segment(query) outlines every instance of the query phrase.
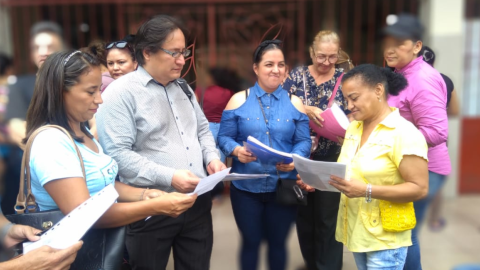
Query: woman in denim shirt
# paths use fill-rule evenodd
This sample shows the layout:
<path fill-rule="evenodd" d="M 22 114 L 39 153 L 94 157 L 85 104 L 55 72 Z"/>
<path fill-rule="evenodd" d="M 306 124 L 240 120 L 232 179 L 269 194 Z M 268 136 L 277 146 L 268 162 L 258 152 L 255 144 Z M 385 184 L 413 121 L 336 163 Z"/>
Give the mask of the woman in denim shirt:
<path fill-rule="evenodd" d="M 236 222 L 242 237 L 242 243 L 240 263 L 242 269 L 252 270 L 257 269 L 259 247 L 262 239 L 266 239 L 268 243 L 268 264 L 270 269 L 280 270 L 285 269 L 287 256 L 285 244 L 287 236 L 296 215 L 296 207 L 280 205 L 275 202 L 275 190 L 279 176 L 283 179 L 296 179 L 296 173 L 293 163 L 273 166 L 265 166 L 259 163 L 254 156 L 242 146 L 249 136 L 253 136 L 268 146 L 271 135 L 272 147 L 283 152 L 294 153 L 307 158 L 310 153 L 311 141 L 309 133 L 308 119 L 301 101 L 298 97 L 289 95 L 280 85 L 285 73 L 285 65 L 284 54 L 279 46 L 280 40 L 263 41 L 255 51 L 253 68 L 259 81 L 248 90 L 239 92 L 232 97 L 223 113 L 218 138 L 220 149 L 228 156 L 234 156 L 232 172 L 241 173 L 265 173 L 271 175 L 265 178 L 237 181 L 233 181 L 231 188 L 231 201 Z M 260 102 L 265 113 L 266 122 L 263 115 Z"/>

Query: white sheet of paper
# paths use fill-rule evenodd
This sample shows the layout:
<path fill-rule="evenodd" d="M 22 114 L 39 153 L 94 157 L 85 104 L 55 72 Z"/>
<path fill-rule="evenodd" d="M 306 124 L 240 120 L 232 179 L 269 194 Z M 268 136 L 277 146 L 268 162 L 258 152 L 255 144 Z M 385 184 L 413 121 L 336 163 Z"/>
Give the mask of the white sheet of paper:
<path fill-rule="evenodd" d="M 225 181 L 243 180 L 256 179 L 261 178 L 265 178 L 269 176 L 269 174 L 243 174 L 231 173 L 233 174 L 229 174 L 222 180 Z"/>
<path fill-rule="evenodd" d="M 119 196 L 112 183 L 84 202 L 72 211 L 41 236 L 40 240 L 33 242 L 27 242 L 23 244 L 24 254 L 42 246 L 47 245 L 57 249 L 64 249 L 72 245 L 81 239 L 83 236 L 91 227 L 113 204 Z"/>
<path fill-rule="evenodd" d="M 199 196 L 205 193 L 210 191 L 220 182 L 226 177 L 231 169 L 232 168 L 228 168 L 214 174 L 208 176 L 200 180 L 200 181 L 193 192 L 188 194 L 189 195 L 197 194 Z"/>
<path fill-rule="evenodd" d="M 332 186 L 328 183 L 330 180 L 330 176 L 332 175 L 346 179 L 347 167 L 344 163 L 316 161 L 304 158 L 295 154 L 293 156 L 295 167 L 301 178 L 303 182 L 317 189 L 322 191 L 339 192 L 336 188 Z"/>
<path fill-rule="evenodd" d="M 198 184 L 193 192 L 187 194 L 187 195 L 191 195 L 196 194 L 199 196 L 205 193 L 210 191 L 220 182 L 228 175 L 231 168 L 228 168 L 214 174 L 208 176 L 200 180 Z M 146 221 L 151 218 L 151 216 L 147 216 L 145 220 Z"/>

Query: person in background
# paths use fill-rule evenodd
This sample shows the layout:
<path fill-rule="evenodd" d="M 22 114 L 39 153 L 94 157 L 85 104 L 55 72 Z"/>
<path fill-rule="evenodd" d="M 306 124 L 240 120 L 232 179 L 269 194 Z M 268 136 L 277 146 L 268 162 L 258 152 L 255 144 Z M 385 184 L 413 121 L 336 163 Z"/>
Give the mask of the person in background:
<path fill-rule="evenodd" d="M 295 179 L 296 172 L 293 163 L 267 166 L 256 162 L 256 158 L 242 145 L 250 135 L 277 150 L 306 157 L 310 155 L 311 140 L 309 135 L 308 118 L 305 113 L 304 106 L 299 98 L 283 90 L 281 85 L 285 71 L 285 58 L 279 40 L 266 40 L 257 47 L 253 57 L 253 68 L 258 80 L 254 86 L 233 96 L 230 100 L 223 114 L 218 137 L 220 147 L 226 156 L 233 156 L 232 172 L 253 174 L 268 173 L 270 177 L 249 180 L 233 181 L 230 190 L 233 213 L 242 238 L 240 257 L 240 269 L 245 270 L 254 270 L 258 268 L 258 256 L 260 244 L 264 238 L 268 242 L 268 263 L 269 269 L 276 270 L 286 269 L 287 257 L 286 240 L 296 214 L 296 206 L 287 206 L 278 204 L 275 200 L 277 182 L 279 178 L 286 179 Z"/>
<path fill-rule="evenodd" d="M 95 56 L 101 64 L 102 80 L 101 93 L 103 93 L 110 83 L 122 76 L 137 69 L 137 65 L 132 47 L 134 36 L 132 35 L 128 35 L 120 41 L 112 42 L 107 45 L 102 41 L 94 41 L 90 43 L 88 47 L 81 49 L 83 51 Z M 94 137 L 98 139 L 96 123 L 95 117 L 88 122 L 89 128 Z"/>
<path fill-rule="evenodd" d="M 0 53 L 0 121 L 2 124 L 4 123 L 8 100 L 10 79 L 13 74 L 13 69 L 14 67 L 12 58 L 3 53 Z M 7 138 L 2 138 L 0 141 L 4 142 Z M 4 130 L 4 127 L 1 128 Z"/>
<path fill-rule="evenodd" d="M 447 112 L 448 116 L 454 117 L 459 115 L 459 102 L 458 97 L 454 88 L 453 82 L 446 74 L 440 73 L 446 85 L 447 89 Z M 434 52 L 430 47 L 423 45 L 419 55 L 423 57 L 423 60 L 433 67 L 435 62 L 436 56 Z"/>
<path fill-rule="evenodd" d="M 55 249 L 47 245 L 38 248 L 18 258 L 0 263 L 0 269 L 5 270 L 17 270 L 21 269 L 38 270 L 65 270 L 69 269 L 71 263 L 75 260 L 77 253 L 84 243 L 80 241 L 63 250 Z M 8 248 L 27 239 L 30 241 L 37 241 L 41 238 L 35 235 L 41 232 L 41 231 L 29 226 L 19 225 L 11 223 L 5 218 L 0 209 L 0 258 L 2 255 L 2 248 Z"/>
<path fill-rule="evenodd" d="M 19 76 L 16 83 L 10 86 L 9 98 L 5 119 L 8 122 L 10 135 L 14 141 L 20 144 L 22 139 L 25 137 L 25 120 L 28 107 L 32 98 L 35 84 L 36 74 L 29 74 L 31 75 Z M 63 40 L 61 27 L 56 23 L 48 21 L 43 22 L 39 22 L 33 25 L 30 31 L 30 53 L 32 62 L 39 68 L 50 54 L 66 48 Z"/>
<path fill-rule="evenodd" d="M 198 86 L 195 92 L 197 100 L 202 108 L 209 123 L 210 130 L 215 138 L 217 149 L 219 149 L 217 136 L 219 131 L 222 114 L 231 97 L 236 93 L 241 90 L 239 86 L 240 82 L 239 78 L 235 71 L 225 68 L 211 68 L 204 78 L 204 86 Z M 225 155 L 221 151 L 221 161 L 225 163 Z"/>
<path fill-rule="evenodd" d="M 209 127 L 215 140 L 216 146 L 220 153 L 221 161 L 226 164 L 226 157 L 220 150 L 218 142 L 218 135 L 222 114 L 228 102 L 233 95 L 240 90 L 240 79 L 235 71 L 225 68 L 215 67 L 217 68 L 210 68 L 205 74 L 201 74 L 197 79 L 198 84 L 195 90 L 196 98 L 200 105 L 209 123 Z M 220 202 L 225 186 L 223 182 L 219 182 L 212 191 L 211 194 L 214 201 Z"/>
<path fill-rule="evenodd" d="M 80 51 L 84 52 L 96 57 L 100 63 L 100 67 L 102 74 L 102 83 L 100 91 L 103 92 L 106 87 L 114 80 L 110 75 L 107 68 L 106 55 L 105 43 L 100 40 L 95 40 L 90 42 L 88 46 L 80 49 Z M 86 122 L 86 125 L 92 135 L 98 140 L 97 130 L 95 118 L 94 116 L 93 118 Z"/>
<path fill-rule="evenodd" d="M 111 77 L 115 80 L 119 78 L 124 75 L 136 70 L 138 66 L 133 48 L 133 44 L 135 37 L 134 35 L 128 35 L 121 40 L 112 42 L 106 45 L 106 54 L 105 52 L 106 60 L 106 65 Z"/>
<path fill-rule="evenodd" d="M 10 179 L 13 181 L 5 181 L 5 192 L 1 204 L 1 208 L 5 214 L 13 214 L 19 187 L 19 182 L 15 179 L 19 179 L 23 152 L 20 147 L 22 144 L 21 142 L 25 136 L 26 132 L 26 122 L 25 122 L 27 110 L 33 95 L 36 77 L 36 73 L 27 75 L 18 76 L 16 83 L 9 85 L 9 90 L 7 107 L 5 117 L 5 122 L 9 139 L 12 142 L 9 148 L 6 166 L 5 179 Z M 47 57 L 51 54 L 65 48 L 65 44 L 62 37 L 62 28 L 56 23 L 48 21 L 34 23 L 30 30 L 30 53 L 31 59 L 37 68 L 41 67 Z"/>
<path fill-rule="evenodd" d="M 100 108 L 96 116 L 100 142 L 106 153 L 112 156 L 118 164 L 120 181 L 136 187 L 161 189 L 166 192 L 174 192 L 189 193 L 194 191 L 201 178 L 227 168 L 222 163 L 206 118 L 188 85 L 184 85 L 185 93 L 179 79 L 187 57 L 191 54 L 186 45 L 186 30 L 178 20 L 166 15 L 158 15 L 144 23 L 138 30 L 135 40 L 135 57 L 139 65 L 138 69 L 123 76 L 112 82 L 102 96 L 106 101 Z M 126 244 L 133 269 L 165 269 L 172 251 L 176 269 L 194 269 L 205 270 L 209 269 L 213 242 L 213 234 L 211 210 L 212 203 L 211 194 L 208 192 L 198 197 L 193 207 L 177 218 L 156 215 L 151 217 L 148 221 L 140 220 L 127 226 Z"/>
<path fill-rule="evenodd" d="M 441 230 L 445 227 L 446 221 L 441 215 L 442 196 L 441 189 L 435 197 L 432 202 L 430 210 L 430 215 L 428 223 L 431 230 L 433 231 L 437 231 Z M 454 88 L 454 84 L 450 78 L 442 73 L 440 73 L 442 77 L 445 82 L 447 89 L 447 115 L 450 117 L 455 117 L 459 115 L 459 102 L 458 98 L 457 93 Z M 436 56 L 434 52 L 430 47 L 423 45 L 419 54 L 424 58 L 422 59 L 433 67 L 435 62 Z"/>
<path fill-rule="evenodd" d="M 428 161 L 427 154 L 428 148 L 424 137 L 413 124 L 401 116 L 398 109 L 390 106 L 387 102 L 388 96 L 397 96 L 407 85 L 406 79 L 400 74 L 392 72 L 389 68 L 380 68 L 370 63 L 355 67 L 342 78 L 343 95 L 348 102 L 348 107 L 355 121 L 349 124 L 338 162 L 347 163 L 350 177 L 346 180 L 339 177 L 331 176 L 330 184 L 342 193 L 336 229 L 336 240 L 341 242 L 352 252 L 357 266 L 359 270 L 375 269 L 392 270 L 401 270 L 405 262 L 408 248 L 411 244 L 411 229 L 400 229 L 395 232 L 387 231 L 383 219 L 382 203 L 407 203 L 424 198 L 428 191 Z M 407 212 L 399 217 L 393 215 L 392 222 L 396 224 L 410 217 Z"/>
<path fill-rule="evenodd" d="M 4 193 L 4 187 L 5 183 L 4 179 L 6 167 L 5 159 L 7 158 L 11 148 L 10 141 L 4 119 L 8 102 L 9 85 L 13 76 L 13 62 L 11 58 L 4 53 L 0 53 L 0 203 L 2 197 Z"/>
<path fill-rule="evenodd" d="M 447 100 L 447 91 L 445 83 L 439 72 L 423 60 L 423 56 L 419 54 L 423 45 L 422 41 L 423 27 L 417 17 L 409 14 L 400 14 L 395 24 L 389 25 L 383 29 L 384 38 L 383 42 L 384 50 L 384 57 L 388 66 L 395 69 L 395 72 L 403 74 L 408 82 L 408 87 L 397 96 L 389 96 L 388 101 L 389 105 L 398 108 L 401 116 L 414 124 L 424 136 L 428 145 L 429 191 L 427 197 L 414 203 L 417 225 L 412 232 L 412 246 L 409 247 L 405 269 L 410 270 L 422 270 L 420 251 L 418 240 L 418 231 L 422 224 L 429 204 L 444 184 L 446 177 L 451 171 L 450 159 L 446 143 L 448 135 Z"/>
<path fill-rule="evenodd" d="M 340 197 L 338 193 L 313 190 L 308 195 L 308 206 L 299 206 L 296 224 L 301 251 L 308 270 L 341 270 L 343 259 L 343 245 L 335 240 L 335 231 Z M 339 79 L 344 70 L 335 66 L 341 53 L 339 37 L 336 33 L 328 30 L 317 33 L 309 49 L 313 65 L 295 67 L 283 84 L 284 89 L 300 98 L 305 106 L 305 110 L 311 121 L 315 121 L 316 124 L 322 126 L 324 120 L 320 115 L 327 107 L 336 84 L 340 83 Z M 310 156 L 314 160 L 336 162 L 340 152 L 341 146 L 336 142 L 320 137 L 317 145 L 313 145 L 314 150 Z M 348 114 L 346 103 L 340 85 L 336 94 L 333 98 L 335 103 Z"/>
<path fill-rule="evenodd" d="M 107 68 L 106 53 L 106 45 L 104 41 L 99 40 L 95 40 L 91 42 L 90 42 L 88 46 L 80 49 L 80 51 L 91 54 L 91 55 L 95 56 L 100 63 L 101 63 L 102 81 L 101 92 L 103 92 L 108 85 L 114 80 L 111 76 Z"/>

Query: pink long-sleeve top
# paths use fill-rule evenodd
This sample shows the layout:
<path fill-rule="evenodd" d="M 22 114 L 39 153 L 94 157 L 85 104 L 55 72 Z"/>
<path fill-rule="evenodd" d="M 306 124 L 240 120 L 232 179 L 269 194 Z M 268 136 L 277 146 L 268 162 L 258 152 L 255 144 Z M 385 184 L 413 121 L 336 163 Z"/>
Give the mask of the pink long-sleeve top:
<path fill-rule="evenodd" d="M 398 107 L 401 115 L 416 126 L 424 136 L 429 147 L 428 156 L 429 162 L 428 166 L 430 171 L 443 175 L 448 175 L 451 170 L 451 164 L 446 143 L 448 135 L 448 124 L 446 108 L 447 98 L 447 91 L 445 83 L 438 71 L 422 60 L 422 57 L 418 57 L 403 68 L 395 71 L 404 75 L 408 82 L 408 86 L 397 96 L 389 96 L 388 100 L 389 106 Z"/>

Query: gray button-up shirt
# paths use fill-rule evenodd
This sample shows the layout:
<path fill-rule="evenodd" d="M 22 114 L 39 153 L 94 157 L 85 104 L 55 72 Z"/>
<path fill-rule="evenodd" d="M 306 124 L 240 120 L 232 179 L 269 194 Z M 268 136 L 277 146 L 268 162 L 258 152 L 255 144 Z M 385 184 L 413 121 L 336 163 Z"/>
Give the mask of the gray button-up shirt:
<path fill-rule="evenodd" d="M 96 115 L 98 134 L 102 146 L 107 154 L 117 161 L 119 168 L 119 175 L 122 182 L 135 186 L 156 188 L 169 192 L 174 191 L 171 182 L 175 170 L 187 169 L 202 179 L 207 175 L 203 165 L 207 165 L 213 160 L 219 158 L 214 139 L 209 129 L 209 124 L 194 96 L 191 102 L 176 81 L 164 86 L 158 83 L 141 66 L 137 70 L 121 77 L 110 84 L 102 95 L 104 103 L 100 107 Z"/>

